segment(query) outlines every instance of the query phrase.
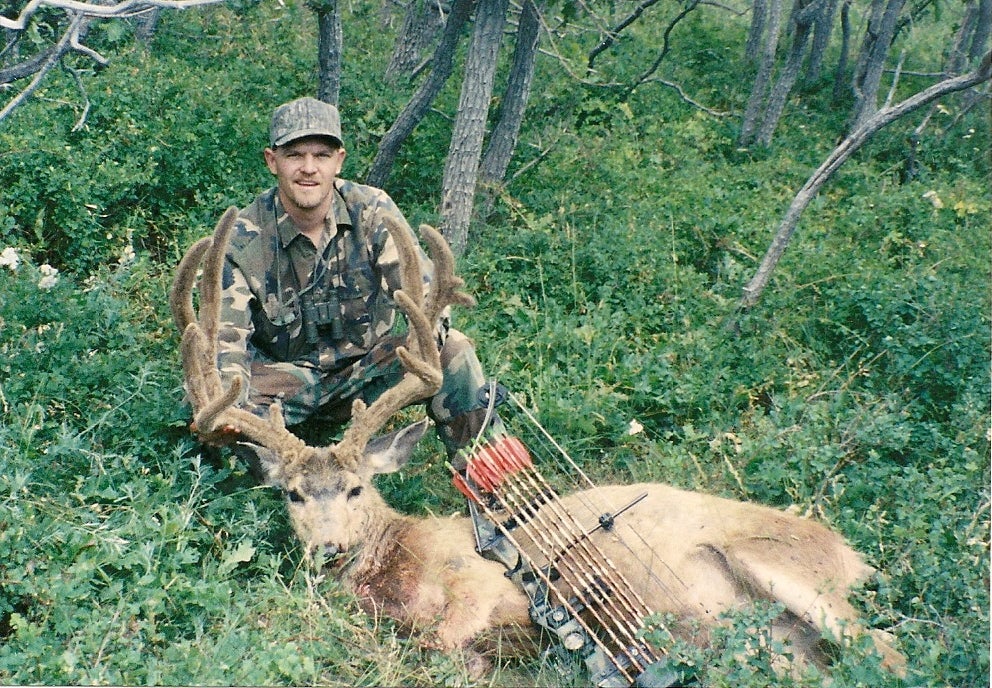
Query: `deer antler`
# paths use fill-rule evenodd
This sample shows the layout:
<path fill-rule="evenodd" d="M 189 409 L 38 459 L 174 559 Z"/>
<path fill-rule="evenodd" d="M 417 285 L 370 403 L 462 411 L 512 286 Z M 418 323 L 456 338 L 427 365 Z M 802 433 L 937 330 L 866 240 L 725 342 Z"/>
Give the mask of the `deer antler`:
<path fill-rule="evenodd" d="M 271 406 L 269 419 L 265 420 L 233 405 L 242 393 L 242 380 L 236 377 L 225 391 L 217 366 L 217 333 L 220 314 L 221 280 L 227 244 L 237 216 L 237 208 L 231 207 L 221 217 L 212 237 L 204 237 L 191 246 L 179 263 L 170 294 L 170 305 L 175 323 L 182 333 L 182 357 L 185 385 L 194 413 L 191 429 L 201 435 L 209 435 L 228 426 L 247 438 L 276 452 L 285 465 L 292 465 L 317 452 L 286 429 L 278 404 Z M 197 282 L 196 273 L 202 262 L 203 270 L 198 286 L 200 297 L 199 315 L 194 308 L 192 293 Z"/>
<path fill-rule="evenodd" d="M 286 471 L 313 457 L 331 455 L 344 468 L 354 469 L 358 466 L 367 443 L 395 412 L 409 404 L 432 395 L 440 388 L 442 380 L 440 357 L 435 335 L 435 326 L 442 311 L 451 304 L 474 305 L 474 299 L 460 290 L 465 282 L 454 274 L 454 259 L 443 236 L 429 225 L 420 226 L 435 264 L 435 273 L 429 293 L 425 299 L 419 254 L 412 234 L 394 221 L 387 219 L 387 227 L 400 255 L 401 288 L 394 293 L 394 298 L 408 318 L 409 330 L 406 346 L 399 346 L 396 352 L 406 372 L 400 382 L 383 394 L 368 407 L 360 400 L 354 401 L 351 424 L 340 443 L 331 447 L 317 448 L 309 446 L 286 428 L 279 404 L 273 404 L 268 421 L 234 406 L 242 391 L 242 380 L 236 377 L 225 390 L 217 366 L 217 334 L 220 315 L 221 280 L 227 245 L 238 211 L 232 207 L 220 218 L 212 237 L 204 237 L 191 246 L 179 264 L 170 294 L 170 307 L 177 326 L 182 332 L 182 356 L 185 384 L 194 412 L 191 430 L 205 436 L 227 426 L 276 453 Z M 198 284 L 200 299 L 199 314 L 194 307 L 192 292 L 197 283 L 196 273 L 202 263 L 203 272 Z"/>
<path fill-rule="evenodd" d="M 396 353 L 406 371 L 401 381 L 384 393 L 368 407 L 359 399 L 353 403 L 351 424 L 334 450 L 334 455 L 343 467 L 358 466 L 364 448 L 369 440 L 393 414 L 407 405 L 435 394 L 443 383 L 440 356 L 435 336 L 436 323 L 442 311 L 449 305 L 473 306 L 476 300 L 460 290 L 465 282 L 454 274 L 454 258 L 446 241 L 438 231 L 428 225 L 421 225 L 420 230 L 426 240 L 435 269 L 429 293 L 425 300 L 422 273 L 416 245 L 411 233 L 388 217 L 387 226 L 399 253 L 401 270 L 401 289 L 394 292 L 394 299 L 407 316 L 409 328 L 406 346 L 397 347 Z"/>

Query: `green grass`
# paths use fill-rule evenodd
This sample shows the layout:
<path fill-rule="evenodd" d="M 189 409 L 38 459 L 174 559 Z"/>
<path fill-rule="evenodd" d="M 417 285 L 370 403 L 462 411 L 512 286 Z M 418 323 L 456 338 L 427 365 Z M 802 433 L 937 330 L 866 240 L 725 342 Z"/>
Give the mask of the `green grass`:
<path fill-rule="evenodd" d="M 476 225 L 460 267 L 480 305 L 456 316 L 456 325 L 475 339 L 488 372 L 541 410 L 541 421 L 597 481 L 654 480 L 811 513 L 842 533 L 884 575 L 856 596 L 869 624 L 894 630 L 910 663 L 907 684 L 967 688 L 989 685 L 989 266 L 988 121 L 978 112 L 949 129 L 957 100 L 949 100 L 920 146 L 921 178 L 898 183 L 904 133 L 918 121 L 892 126 L 844 166 L 809 209 L 759 306 L 741 315 L 736 303 L 793 194 L 830 148 L 845 115 L 816 90 L 796 96 L 770 151 L 737 151 L 733 119 L 701 116 L 666 89 L 645 86 L 623 105 L 596 89 L 578 88 L 553 64 L 542 62 L 517 162 L 521 167 L 552 139 L 546 160 L 521 172 L 507 188 L 489 225 Z M 175 334 L 164 301 L 180 253 L 230 202 L 242 205 L 269 180 L 259 156 L 268 111 L 275 102 L 312 88 L 311 15 L 301 6 L 264 3 L 165 16 L 152 51 L 118 47 L 108 68 L 88 78 L 93 105 L 87 130 L 71 134 L 73 82 L 57 75 L 0 130 L 0 248 L 17 247 L 24 263 L 0 273 L 0 684 L 234 685 L 465 685 L 465 665 L 407 640 L 387 619 L 367 616 L 338 584 L 305 566 L 277 494 L 257 486 L 227 454 L 201 456 L 187 433 Z M 346 175 L 365 166 L 395 111 L 394 96 L 375 79 L 389 51 L 388 35 L 363 13 L 348 24 L 344 112 L 355 134 Z M 764 655 L 739 663 L 767 609 L 757 609 L 732 624 L 710 650 L 672 648 L 707 686 L 789 685 L 769 676 Z M 747 97 L 737 72 L 712 68 L 729 60 L 726 34 L 695 20 L 670 58 L 681 79 L 732 111 Z M 410 218 L 436 222 L 433 205 L 449 123 L 434 114 L 412 141 L 389 187 Z M 463 508 L 431 439 L 404 471 L 381 482 L 388 500 L 409 513 L 450 513 Z M 835 687 L 904 685 L 881 673 L 868 647 L 842 652 L 832 673 Z M 537 659 L 498 667 L 484 685 L 571 685 Z M 63 271 L 51 289 L 38 288 L 43 262 Z M 651 52 L 642 35 L 620 45 L 636 57 Z M 812 673 L 792 680 L 797 687 L 820 684 Z M 633 419 L 645 430 L 627 434 Z"/>

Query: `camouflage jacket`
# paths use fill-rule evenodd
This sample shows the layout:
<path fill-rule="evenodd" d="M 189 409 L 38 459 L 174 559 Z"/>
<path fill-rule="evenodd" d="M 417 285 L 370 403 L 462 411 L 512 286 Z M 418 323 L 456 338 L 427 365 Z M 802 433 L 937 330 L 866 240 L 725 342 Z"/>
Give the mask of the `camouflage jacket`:
<path fill-rule="evenodd" d="M 345 180 L 336 180 L 336 195 L 325 222 L 323 246 L 316 246 L 299 232 L 284 210 L 274 187 L 264 192 L 241 212 L 230 241 L 223 274 L 218 361 L 224 379 L 239 375 L 249 382 L 251 361 L 256 352 L 271 360 L 298 363 L 330 372 L 342 368 L 362 356 L 395 327 L 397 310 L 391 294 L 401 286 L 397 251 L 382 219 L 388 215 L 412 232 L 398 207 L 384 191 Z M 429 285 L 434 266 L 421 249 L 424 282 Z"/>

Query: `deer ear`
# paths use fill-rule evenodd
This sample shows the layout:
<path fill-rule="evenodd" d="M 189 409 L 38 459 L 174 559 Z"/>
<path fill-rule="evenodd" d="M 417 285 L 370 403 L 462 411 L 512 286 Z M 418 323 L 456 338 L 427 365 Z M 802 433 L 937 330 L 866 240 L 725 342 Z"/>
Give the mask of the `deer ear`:
<path fill-rule="evenodd" d="M 251 442 L 241 441 L 235 444 L 233 448 L 235 453 L 247 462 L 250 472 L 258 479 L 265 484 L 274 487 L 285 487 L 284 465 L 275 451 L 265 447 Z"/>
<path fill-rule="evenodd" d="M 364 466 L 374 474 L 381 474 L 394 472 L 400 469 L 409 459 L 417 442 L 421 439 L 430 423 L 429 419 L 426 418 L 416 423 L 373 439 L 368 442 L 364 453 Z"/>

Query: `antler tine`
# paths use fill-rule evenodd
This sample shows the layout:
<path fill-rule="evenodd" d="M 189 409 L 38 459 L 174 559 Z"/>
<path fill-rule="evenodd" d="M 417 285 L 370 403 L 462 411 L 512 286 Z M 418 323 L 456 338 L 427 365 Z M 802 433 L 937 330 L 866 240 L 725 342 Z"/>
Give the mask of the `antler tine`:
<path fill-rule="evenodd" d="M 213 250 L 208 252 L 203 261 L 203 271 L 199 284 L 199 288 L 201 300 L 199 321 L 211 350 L 216 358 L 217 334 L 219 321 L 222 285 L 222 276 L 226 251 L 238 214 L 237 208 L 232 206 L 227 209 L 218 222 L 215 228 L 212 245 Z"/>
<path fill-rule="evenodd" d="M 448 243 L 440 232 L 430 225 L 422 224 L 419 229 L 428 244 L 428 249 L 435 266 L 435 277 L 428 295 L 426 309 L 429 321 L 434 322 L 440 315 L 442 310 L 449 305 L 461 305 L 467 307 L 472 307 L 476 305 L 475 299 L 469 294 L 458 290 L 465 286 L 464 280 L 455 274 L 454 265 L 454 258 Z"/>
<path fill-rule="evenodd" d="M 422 225 L 435 266 L 435 272 L 425 307 L 422 270 L 417 247 L 411 233 L 393 221 L 387 219 L 387 227 L 399 253 L 402 288 L 394 293 L 394 299 L 407 317 L 409 328 L 406 345 L 397 347 L 396 353 L 406 372 L 400 382 L 384 393 L 368 408 L 360 399 L 353 402 L 352 421 L 341 441 L 334 449 L 334 455 L 341 466 L 353 468 L 358 465 L 366 444 L 394 413 L 411 403 L 435 394 L 442 384 L 442 371 L 435 333 L 438 316 L 445 307 L 453 303 L 474 305 L 474 299 L 466 294 L 455 291 L 465 283 L 454 274 L 454 259 L 443 236 L 431 227 Z"/>
<path fill-rule="evenodd" d="M 213 242 L 212 237 L 203 237 L 193 244 L 184 255 L 179 263 L 169 296 L 169 303 L 174 321 L 181 332 L 185 331 L 187 325 L 196 320 L 192 297 L 192 288 L 195 282 L 197 272 L 205 254 L 210 248 Z"/>
<path fill-rule="evenodd" d="M 175 322 L 182 332 L 182 358 L 186 387 L 194 413 L 191 429 L 196 433 L 208 434 L 228 425 L 247 438 L 276 452 L 286 469 L 317 451 L 287 430 L 277 404 L 271 408 L 269 420 L 265 420 L 233 405 L 241 395 L 243 382 L 236 377 L 228 389 L 224 390 L 217 366 L 217 333 L 220 316 L 221 282 L 227 245 L 237 217 L 237 209 L 232 207 L 227 210 L 218 223 L 213 236 L 201 239 L 190 248 L 180 262 L 170 293 L 170 304 Z M 202 262 L 204 272 L 199 282 L 200 300 L 199 318 L 193 308 L 192 293 L 197 271 Z"/>

